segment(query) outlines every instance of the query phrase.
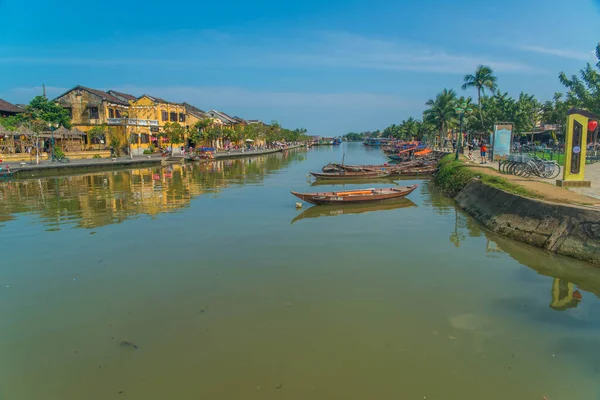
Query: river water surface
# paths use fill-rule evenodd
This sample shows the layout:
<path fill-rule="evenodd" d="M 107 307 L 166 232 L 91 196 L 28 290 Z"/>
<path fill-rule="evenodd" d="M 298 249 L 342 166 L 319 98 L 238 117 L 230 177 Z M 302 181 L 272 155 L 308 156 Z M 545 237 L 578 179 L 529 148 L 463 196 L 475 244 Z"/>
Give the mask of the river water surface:
<path fill-rule="evenodd" d="M 297 200 L 288 190 L 323 191 L 332 186 L 312 186 L 307 173 L 344 156 L 348 164 L 384 162 L 382 152 L 355 143 L 251 159 L 7 182 L 0 183 L 0 400 L 210 399 L 441 399 L 445 400 L 600 399 L 600 269 L 550 254 L 491 234 L 438 193 L 427 180 L 400 181 L 400 186 L 417 182 L 421 186 L 405 200 L 373 206 L 294 209 Z M 345 187 L 384 187 L 395 183 L 377 182 Z"/>

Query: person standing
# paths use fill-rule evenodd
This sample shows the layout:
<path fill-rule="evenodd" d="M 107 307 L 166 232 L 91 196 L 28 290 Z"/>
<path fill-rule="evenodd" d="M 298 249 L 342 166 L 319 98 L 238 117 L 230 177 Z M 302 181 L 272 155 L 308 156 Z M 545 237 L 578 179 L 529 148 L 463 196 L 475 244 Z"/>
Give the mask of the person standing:
<path fill-rule="evenodd" d="M 487 163 L 486 156 L 487 152 L 487 148 L 486 143 L 482 141 L 481 146 L 481 154 L 482 164 L 486 164 Z"/>

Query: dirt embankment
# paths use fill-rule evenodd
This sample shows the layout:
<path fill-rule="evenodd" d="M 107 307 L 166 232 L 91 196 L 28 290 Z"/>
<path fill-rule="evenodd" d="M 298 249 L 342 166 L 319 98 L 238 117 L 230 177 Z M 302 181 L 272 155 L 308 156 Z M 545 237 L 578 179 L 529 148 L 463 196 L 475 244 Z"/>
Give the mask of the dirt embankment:
<path fill-rule="evenodd" d="M 473 179 L 454 197 L 459 205 L 489 229 L 501 235 L 515 239 L 547 250 L 600 265 L 600 211 L 594 207 L 589 207 L 555 203 L 521 196 L 490 186 L 479 180 Z"/>

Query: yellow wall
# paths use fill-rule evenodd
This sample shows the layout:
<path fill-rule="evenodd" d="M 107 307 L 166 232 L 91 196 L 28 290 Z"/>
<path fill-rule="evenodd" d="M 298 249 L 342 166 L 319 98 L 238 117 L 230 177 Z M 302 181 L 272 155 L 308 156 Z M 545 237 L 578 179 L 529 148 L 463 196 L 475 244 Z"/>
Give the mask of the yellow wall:
<path fill-rule="evenodd" d="M 157 120 L 160 131 L 167 122 L 176 122 L 185 127 L 189 125 L 188 118 L 190 114 L 187 114 L 185 106 L 179 104 L 167 103 L 156 103 L 150 97 L 143 96 L 138 99 L 130 103 L 130 118 Z M 156 136 L 160 132 L 151 132 L 150 126 L 129 126 L 129 133 L 135 133 L 139 135 L 143 134 L 147 134 L 151 136 Z M 132 146 L 137 149 L 147 149 L 151 143 L 145 144 L 140 144 L 140 137 L 138 137 L 138 143 Z M 177 113 L 176 121 L 170 121 L 170 116 L 171 112 Z M 180 121 L 179 116 L 182 113 L 185 117 L 185 122 Z M 163 111 L 167 112 L 167 120 L 163 119 Z"/>

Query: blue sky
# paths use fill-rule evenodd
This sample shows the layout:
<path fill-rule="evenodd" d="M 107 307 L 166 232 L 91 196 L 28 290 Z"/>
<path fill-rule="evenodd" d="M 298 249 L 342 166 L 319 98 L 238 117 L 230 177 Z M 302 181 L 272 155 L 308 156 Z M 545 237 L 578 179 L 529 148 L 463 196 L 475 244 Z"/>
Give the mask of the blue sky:
<path fill-rule="evenodd" d="M 101 2 L 0 0 L 0 15 L 4 16 L 0 29 L 0 98 L 20 104 L 41 93 L 42 82 L 52 97 L 78 84 L 100 89 L 115 89 L 138 95 L 145 93 L 179 102 L 187 101 L 203 109 L 214 108 L 249 119 L 276 120 L 289 128 L 306 127 L 313 134 L 335 134 L 381 128 L 411 116 L 420 116 L 426 100 L 445 87 L 459 89 L 464 75 L 484 63 L 495 69 L 501 89 L 515 95 L 522 90 L 547 100 L 556 91 L 564 91 L 556 76 L 562 71 L 572 74 L 594 59 L 593 51 L 600 38 L 600 6 L 597 0 L 458 1 L 424 0 L 420 2 L 371 0 L 235 1 L 224 2 L 188 1 Z"/>

